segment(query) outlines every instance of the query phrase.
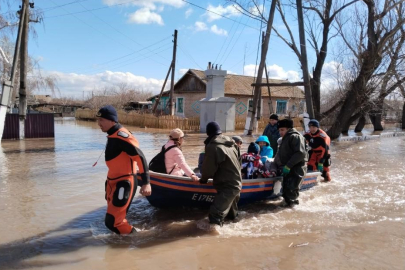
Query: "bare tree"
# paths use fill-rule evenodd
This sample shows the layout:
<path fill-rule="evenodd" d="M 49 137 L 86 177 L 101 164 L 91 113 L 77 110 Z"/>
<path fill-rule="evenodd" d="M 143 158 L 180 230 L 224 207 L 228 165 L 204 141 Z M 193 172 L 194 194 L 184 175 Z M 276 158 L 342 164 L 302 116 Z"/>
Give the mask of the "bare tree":
<path fill-rule="evenodd" d="M 305 11 L 306 23 L 306 29 L 311 47 L 313 48 L 316 59 L 315 67 L 313 69 L 311 80 L 312 100 L 314 108 L 315 118 L 320 120 L 323 116 L 321 113 L 321 81 L 323 68 L 328 54 L 328 47 L 331 40 L 336 37 L 336 33 L 331 31 L 338 15 L 353 4 L 359 0 L 344 1 L 322 0 L 306 0 L 306 5 L 302 7 Z M 278 30 L 274 28 L 275 33 L 277 34 L 296 55 L 299 61 L 301 61 L 301 54 L 298 48 L 293 31 L 291 29 L 291 24 L 288 20 L 285 12 L 286 8 L 295 9 L 295 4 L 291 1 L 283 6 L 279 0 L 277 8 L 279 13 L 288 33 L 288 37 L 282 35 Z"/>
<path fill-rule="evenodd" d="M 349 35 L 344 31 L 343 24 L 340 23 L 339 32 L 346 45 L 352 53 L 354 62 L 357 67 L 356 77 L 350 81 L 347 93 L 341 103 L 342 104 L 336 118 L 328 132 L 330 138 L 337 138 L 341 132 L 347 131 L 351 123 L 375 108 L 382 108 L 382 104 L 386 96 L 400 86 L 404 81 L 403 72 L 399 79 L 394 75 L 401 71 L 395 69 L 400 62 L 398 62 L 398 56 L 403 49 L 403 30 L 405 21 L 404 17 L 403 0 L 385 0 L 383 5 L 376 5 L 375 1 L 371 0 L 363 0 L 362 5 L 356 8 L 356 13 L 349 17 L 355 24 L 357 28 L 351 40 Z M 375 122 L 380 120 L 376 117 Z"/>
<path fill-rule="evenodd" d="M 0 73 L 1 81 L 8 80 L 10 77 L 11 68 L 15 45 L 11 38 L 17 28 L 19 19 L 17 9 L 19 2 L 15 1 L 11 3 L 11 1 L 4 0 L 0 2 L 0 12 L 1 10 L 0 19 Z M 38 61 L 29 55 L 27 73 L 28 73 L 27 84 L 27 94 L 31 94 L 36 91 L 50 90 L 54 94 L 58 90 L 57 83 L 58 77 L 51 75 L 44 75 Z M 42 22 L 42 17 L 43 13 L 40 9 L 29 8 L 31 20 L 33 21 Z M 20 82 L 19 77 L 19 68 L 17 68 L 14 84 L 13 97 L 16 97 Z M 32 21 L 32 23 L 29 27 L 30 34 L 35 38 L 37 34 L 36 33 L 35 28 Z"/>
<path fill-rule="evenodd" d="M 103 106 L 108 104 L 112 105 L 118 109 L 123 109 L 125 105 L 130 102 L 139 101 L 144 101 L 153 94 L 148 91 L 139 90 L 135 90 L 135 87 L 131 86 L 126 83 L 122 83 L 115 85 L 92 90 L 92 96 L 88 97 L 84 104 L 92 109 L 97 109 Z"/>

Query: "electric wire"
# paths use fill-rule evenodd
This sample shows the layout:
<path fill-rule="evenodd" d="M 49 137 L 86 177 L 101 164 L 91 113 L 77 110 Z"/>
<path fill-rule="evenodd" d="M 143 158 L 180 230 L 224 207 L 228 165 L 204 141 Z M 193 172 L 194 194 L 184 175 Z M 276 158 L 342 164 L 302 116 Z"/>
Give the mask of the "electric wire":
<path fill-rule="evenodd" d="M 133 49 L 125 45 L 113 38 L 112 38 L 106 34 L 102 32 L 96 28 L 84 21 L 78 17 L 74 15 L 71 16 L 75 17 L 78 20 L 82 22 L 84 24 L 88 26 L 101 34 L 105 36 L 110 40 L 115 42 L 121 45 L 122 46 L 129 48 L 132 52 L 133 50 Z M 163 63 L 152 58 L 149 58 L 152 60 L 157 63 L 161 64 L 161 65 L 165 66 L 167 65 Z M 50 1 L 53 2 L 54 4 L 56 3 L 52 0 Z"/>
<path fill-rule="evenodd" d="M 45 18 L 56 18 L 61 17 L 78 14 L 85 13 L 90 11 L 94 11 L 104 9 L 110 8 L 111 7 L 120 6 L 136 2 L 139 2 L 139 0 L 134 0 L 126 2 L 117 4 L 104 6 L 92 9 L 91 9 L 88 11 L 73 12 L 71 13 L 57 15 L 44 17 Z"/>
<path fill-rule="evenodd" d="M 138 42 L 124 33 L 107 22 L 92 12 L 90 11 L 91 14 L 99 20 L 101 21 L 110 27 L 118 33 L 122 35 L 135 43 L 140 46 L 144 46 Z M 87 8 L 80 3 L 79 3 L 84 9 L 88 10 Z M 171 61 L 170 60 L 163 56 L 160 56 L 163 58 L 169 61 Z"/>
<path fill-rule="evenodd" d="M 193 61 L 197 66 L 203 70 L 203 69 L 195 60 L 191 55 L 191 54 L 188 53 L 185 48 L 183 48 L 179 43 L 177 44 L 180 49 L 181 52 L 185 54 L 185 56 Z"/>

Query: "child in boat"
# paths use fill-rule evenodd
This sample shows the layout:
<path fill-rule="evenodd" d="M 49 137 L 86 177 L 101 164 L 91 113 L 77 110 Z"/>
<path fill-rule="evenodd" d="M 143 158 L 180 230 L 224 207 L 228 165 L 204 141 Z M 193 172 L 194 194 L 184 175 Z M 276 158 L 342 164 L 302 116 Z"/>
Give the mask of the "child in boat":
<path fill-rule="evenodd" d="M 277 150 L 277 152 L 273 161 L 265 164 L 266 168 L 269 170 L 272 177 L 279 176 L 281 175 L 283 167 L 281 163 L 279 155 Z M 279 147 L 282 141 L 282 137 L 280 137 L 277 141 L 278 147 Z"/>
<path fill-rule="evenodd" d="M 268 158 L 272 158 L 273 156 L 273 149 L 271 148 L 269 140 L 267 136 L 265 135 L 261 135 L 256 141 L 256 145 L 257 143 L 260 147 L 260 154 L 262 163 L 265 164 Z"/>
<path fill-rule="evenodd" d="M 248 152 L 242 155 L 241 160 L 242 158 L 242 178 L 245 179 L 250 179 L 265 178 L 270 177 L 270 171 L 266 170 L 261 160 L 261 156 L 258 154 L 260 150 L 260 147 L 256 144 L 257 143 L 251 142 L 248 148 Z"/>
<path fill-rule="evenodd" d="M 171 175 L 182 176 L 186 176 L 191 177 L 194 181 L 198 181 L 199 178 L 196 175 L 191 169 L 186 162 L 182 152 L 180 148 L 184 141 L 184 134 L 181 129 L 177 128 L 171 131 L 169 137 L 169 141 L 165 144 L 164 148 L 166 149 L 174 145 L 178 146 L 177 147 L 172 148 L 165 153 L 165 164 L 167 173 Z"/>

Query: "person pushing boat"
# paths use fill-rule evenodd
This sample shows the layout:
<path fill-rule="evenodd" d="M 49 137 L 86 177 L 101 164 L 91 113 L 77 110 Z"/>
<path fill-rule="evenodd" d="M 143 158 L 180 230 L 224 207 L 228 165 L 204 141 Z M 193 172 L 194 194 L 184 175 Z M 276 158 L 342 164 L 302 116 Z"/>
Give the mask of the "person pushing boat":
<path fill-rule="evenodd" d="M 218 123 L 214 122 L 209 122 L 206 127 L 206 131 L 208 138 L 204 141 L 205 145 L 205 153 L 202 166 L 200 183 L 207 183 L 209 178 L 213 178 L 213 185 L 217 192 L 217 193 L 209 211 L 209 222 L 212 224 L 217 224 L 222 226 L 225 218 L 234 219 L 238 216 L 238 208 L 237 204 L 239 200 L 242 183 L 240 157 L 240 152 L 239 148 L 231 138 L 223 135 Z"/>

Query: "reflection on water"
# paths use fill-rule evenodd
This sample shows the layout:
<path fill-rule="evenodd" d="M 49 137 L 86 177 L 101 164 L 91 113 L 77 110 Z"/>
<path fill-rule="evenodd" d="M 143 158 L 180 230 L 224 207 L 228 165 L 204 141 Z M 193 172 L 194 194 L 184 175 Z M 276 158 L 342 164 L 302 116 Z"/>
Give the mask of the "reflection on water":
<path fill-rule="evenodd" d="M 101 132 L 95 122 L 57 120 L 55 139 L 16 141 L 3 141 L 0 148 L 0 209 L 1 213 L 0 252 L 0 269 L 48 268 L 53 269 L 120 269 L 124 268 L 181 269 L 299 269 L 401 269 L 405 262 L 405 187 L 403 183 L 405 174 L 405 139 L 400 137 L 353 143 L 349 142 L 335 143 L 333 147 L 332 181 L 301 193 L 299 206 L 291 210 L 279 207 L 280 201 L 261 202 L 242 208 L 237 222 L 227 223 L 225 227 L 212 230 L 204 230 L 206 211 L 194 209 L 161 210 L 150 206 L 145 198 L 136 196 L 127 216 L 138 232 L 136 236 L 119 236 L 110 233 L 104 226 L 105 203 L 104 198 L 104 181 L 107 169 L 101 160 L 96 167 L 91 167 L 105 148 L 106 134 Z M 129 127 L 140 142 L 141 148 L 149 161 L 167 140 L 167 131 Z M 191 167 L 196 166 L 199 153 L 203 150 L 204 134 L 187 134 L 183 151 Z M 243 152 L 254 138 L 244 136 Z M 310 244 L 299 247 L 293 247 L 306 242 Z"/>

